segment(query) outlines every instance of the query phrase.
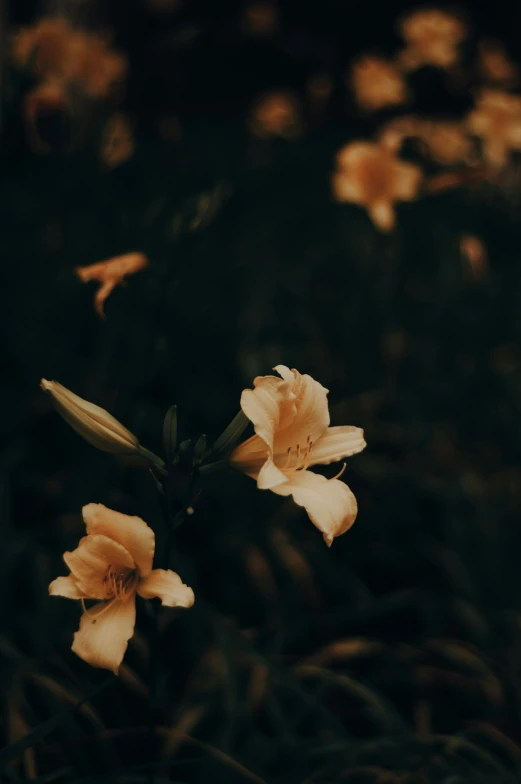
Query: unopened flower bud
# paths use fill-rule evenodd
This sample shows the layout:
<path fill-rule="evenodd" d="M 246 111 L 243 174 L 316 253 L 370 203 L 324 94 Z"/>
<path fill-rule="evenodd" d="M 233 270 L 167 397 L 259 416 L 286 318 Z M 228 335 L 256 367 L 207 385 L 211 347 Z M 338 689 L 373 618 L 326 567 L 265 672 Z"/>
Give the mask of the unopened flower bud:
<path fill-rule="evenodd" d="M 136 437 L 116 419 L 105 410 L 81 398 L 59 383 L 42 379 L 41 388 L 50 394 L 54 405 L 58 412 L 71 427 L 91 445 L 103 451 L 115 454 L 141 454 L 142 450 Z"/>

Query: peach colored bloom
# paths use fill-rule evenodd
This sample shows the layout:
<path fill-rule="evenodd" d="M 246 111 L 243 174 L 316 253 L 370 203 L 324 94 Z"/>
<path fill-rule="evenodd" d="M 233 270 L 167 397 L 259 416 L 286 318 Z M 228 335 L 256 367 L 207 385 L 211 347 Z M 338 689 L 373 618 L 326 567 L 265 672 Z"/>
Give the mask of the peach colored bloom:
<path fill-rule="evenodd" d="M 500 87 L 508 88 L 517 84 L 519 75 L 518 68 L 509 58 L 500 42 L 492 40 L 487 40 L 480 43 L 478 49 L 478 68 L 483 79 L 490 84 Z"/>
<path fill-rule="evenodd" d="M 387 106 L 399 105 L 405 103 L 408 97 L 407 87 L 400 71 L 393 63 L 376 56 L 366 55 L 353 64 L 349 78 L 353 90 L 358 104 L 367 111 L 376 111 Z"/>
<path fill-rule="evenodd" d="M 307 470 L 312 465 L 326 465 L 362 451 L 366 446 L 362 429 L 352 426 L 329 427 L 330 419 L 327 400 L 328 391 L 311 377 L 279 365 L 275 369 L 282 377 L 270 376 L 254 378 L 254 389 L 244 389 L 241 398 L 241 409 L 254 425 L 255 435 L 235 448 L 230 458 L 232 466 L 255 479 L 259 489 L 268 489 L 282 496 L 292 496 L 296 504 L 305 508 L 312 522 L 322 533 L 327 545 L 350 528 L 357 515 L 356 499 L 348 487 L 336 478 L 328 480 L 323 476 Z"/>
<path fill-rule="evenodd" d="M 62 17 L 49 17 L 43 19 L 32 27 L 23 28 L 13 37 L 12 50 L 13 61 L 20 67 L 28 67 L 41 82 L 58 82 L 68 86 L 73 85 L 82 89 L 89 97 L 98 99 L 111 97 L 116 86 L 121 83 L 126 73 L 127 65 L 125 57 L 111 50 L 106 39 L 99 34 L 86 32 L 72 26 Z"/>
<path fill-rule="evenodd" d="M 195 603 L 192 589 L 182 583 L 180 576 L 171 570 L 152 569 L 156 538 L 151 528 L 140 518 L 119 513 L 99 504 L 90 503 L 81 510 L 88 534 L 80 540 L 77 550 L 63 554 L 64 560 L 70 571 L 70 575 L 56 578 L 49 586 L 49 595 L 81 600 L 84 608 L 79 630 L 74 636 L 72 650 L 90 665 L 111 670 L 117 674 L 127 648 L 129 639 L 133 636 L 136 616 L 135 600 L 136 594 L 147 599 L 158 597 L 164 606 L 189 608 Z M 89 609 L 85 607 L 84 600 L 97 600 L 97 604 Z"/>
<path fill-rule="evenodd" d="M 478 99 L 476 108 L 466 118 L 467 126 L 471 134 L 481 138 L 484 157 L 488 164 L 495 168 L 501 168 L 507 163 L 509 150 L 521 150 L 521 97 L 496 90 L 484 89 Z"/>
<path fill-rule="evenodd" d="M 463 123 L 455 121 L 423 121 L 419 127 L 418 137 L 425 143 L 431 158 L 441 165 L 451 165 L 468 161 L 472 155 L 473 147 L 472 142 Z"/>
<path fill-rule="evenodd" d="M 261 96 L 252 109 L 249 125 L 253 134 L 261 138 L 278 136 L 289 139 L 298 136 L 301 126 L 299 105 L 295 96 L 290 91 L 276 91 Z"/>
<path fill-rule="evenodd" d="M 422 9 L 413 12 L 402 20 L 399 26 L 399 31 L 407 45 L 400 55 L 399 59 L 402 66 L 410 70 L 416 69 L 425 65 L 430 65 L 442 68 L 448 68 L 456 64 L 459 58 L 458 45 L 466 38 L 467 32 L 465 24 L 457 17 L 437 9 Z"/>
<path fill-rule="evenodd" d="M 104 130 L 101 145 L 100 156 L 102 160 L 108 168 L 112 169 L 122 164 L 132 157 L 135 151 L 135 140 L 130 123 L 126 117 L 120 113 L 115 113 L 108 121 Z"/>
<path fill-rule="evenodd" d="M 422 175 L 421 170 L 416 166 L 398 159 L 394 152 L 380 144 L 369 142 L 351 142 L 337 153 L 337 169 L 332 178 L 333 190 L 337 201 L 355 203 L 365 207 L 375 225 L 384 231 L 390 230 L 395 225 L 395 216 L 393 206 L 395 201 L 413 201 L 418 191 Z"/>
<path fill-rule="evenodd" d="M 119 256 L 87 266 L 75 268 L 75 272 L 83 282 L 95 280 L 102 284 L 95 296 L 95 309 L 100 317 L 104 317 L 104 303 L 115 287 L 123 282 L 126 276 L 136 273 L 148 265 L 148 258 L 141 253 L 134 252 Z"/>
<path fill-rule="evenodd" d="M 31 70 L 38 79 L 43 80 L 50 77 L 61 78 L 69 56 L 69 40 L 72 32 L 72 28 L 65 18 L 57 17 L 46 17 L 31 27 L 23 28 L 12 37 L 12 57 L 17 66 L 22 67 L 31 66 Z"/>

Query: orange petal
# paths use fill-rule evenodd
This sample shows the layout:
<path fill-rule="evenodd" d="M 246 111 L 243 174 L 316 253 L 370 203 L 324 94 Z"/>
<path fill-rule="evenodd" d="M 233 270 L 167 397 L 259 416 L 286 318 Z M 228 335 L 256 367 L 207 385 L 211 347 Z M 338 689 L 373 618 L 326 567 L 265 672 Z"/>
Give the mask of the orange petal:
<path fill-rule="evenodd" d="M 133 636 L 136 616 L 135 603 L 135 594 L 126 601 L 113 601 L 109 603 L 104 602 L 83 613 L 79 630 L 75 633 L 72 648 L 74 652 L 90 665 L 111 670 L 117 674 L 128 645 L 128 640 Z"/>
<path fill-rule="evenodd" d="M 285 424 L 292 420 L 296 414 L 295 397 L 291 391 L 292 383 L 274 376 L 266 376 L 254 378 L 254 389 L 245 389 L 241 396 L 241 407 L 244 413 L 253 424 L 256 433 L 265 443 L 269 451 L 272 451 L 275 435 L 281 424 Z"/>
<path fill-rule="evenodd" d="M 414 199 L 418 190 L 422 176 L 421 170 L 416 165 L 400 162 L 396 168 L 396 177 L 394 185 L 394 195 L 396 199 L 406 201 Z"/>
<path fill-rule="evenodd" d="M 291 422 L 284 428 L 277 431 L 275 435 L 274 450 L 276 455 L 285 454 L 288 448 L 295 448 L 297 444 L 305 451 L 307 441 L 316 442 L 328 427 L 330 420 L 327 397 L 329 391 L 308 374 L 300 374 L 295 368 L 291 372 L 282 365 L 275 368 L 289 382 L 291 375 L 287 375 L 286 371 L 293 375 L 292 393 L 295 397 L 296 413 Z"/>
<path fill-rule="evenodd" d="M 330 546 L 334 538 L 346 532 L 353 524 L 357 515 L 357 502 L 351 490 L 342 482 L 336 479 L 329 480 L 322 476 L 309 471 L 297 471 L 289 478 L 288 482 L 272 489 L 276 494 L 284 496 L 292 496 L 295 503 L 305 508 L 310 519 L 313 523 L 323 534 L 325 542 Z"/>
<path fill-rule="evenodd" d="M 101 504 L 92 503 L 83 507 L 82 513 L 88 534 L 100 534 L 113 540 L 123 546 L 130 555 L 138 568 L 141 577 L 145 577 L 151 572 L 155 546 L 155 536 L 153 530 L 139 517 L 126 515 L 110 509 Z"/>
<path fill-rule="evenodd" d="M 104 318 L 105 314 L 104 309 L 104 303 L 117 285 L 118 281 L 114 280 L 110 280 L 102 284 L 96 293 L 94 299 L 94 308 L 97 314 L 100 318 Z"/>
<path fill-rule="evenodd" d="M 101 318 L 104 314 L 104 303 L 115 287 L 122 282 L 127 275 L 134 274 L 148 265 L 148 258 L 143 254 L 136 251 L 86 266 L 75 268 L 75 272 L 84 283 L 93 280 L 97 280 L 102 284 L 95 297 L 95 310 Z"/>
<path fill-rule="evenodd" d="M 257 479 L 259 473 L 267 458 L 267 448 L 265 443 L 258 435 L 254 435 L 236 447 L 229 458 L 230 462 L 235 469 L 244 473 L 255 479 Z"/>
<path fill-rule="evenodd" d="M 59 596 L 67 598 L 76 599 L 86 598 L 86 595 L 78 587 L 73 577 L 71 575 L 67 576 L 61 576 L 52 581 L 49 586 L 49 595 Z"/>
<path fill-rule="evenodd" d="M 332 179 L 332 186 L 334 195 L 337 201 L 342 202 L 360 203 L 363 199 L 363 190 L 359 181 L 353 179 L 352 176 L 342 171 L 340 171 L 333 174 Z"/>
<path fill-rule="evenodd" d="M 140 596 L 146 599 L 159 598 L 164 606 L 174 607 L 179 606 L 188 608 L 192 606 L 194 602 L 194 593 L 192 589 L 183 583 L 179 575 L 171 570 L 155 569 L 143 580 L 139 582 L 137 591 Z"/>
<path fill-rule="evenodd" d="M 374 224 L 383 231 L 389 231 L 395 226 L 395 217 L 392 202 L 380 200 L 368 206 L 368 212 Z"/>
<path fill-rule="evenodd" d="M 109 565 L 125 567 L 133 569 L 136 565 L 130 553 L 119 543 L 104 535 L 89 535 L 81 539 L 78 548 L 71 552 L 66 552 L 63 557 L 65 562 L 69 568 L 78 587 L 88 598 L 105 599 L 105 590 L 103 581 Z"/>
<path fill-rule="evenodd" d="M 361 452 L 367 446 L 364 437 L 364 431 L 360 428 L 353 426 L 338 426 L 336 427 L 329 427 L 324 434 L 312 447 L 310 458 L 310 464 L 315 465 L 319 464 L 326 465 Z"/>

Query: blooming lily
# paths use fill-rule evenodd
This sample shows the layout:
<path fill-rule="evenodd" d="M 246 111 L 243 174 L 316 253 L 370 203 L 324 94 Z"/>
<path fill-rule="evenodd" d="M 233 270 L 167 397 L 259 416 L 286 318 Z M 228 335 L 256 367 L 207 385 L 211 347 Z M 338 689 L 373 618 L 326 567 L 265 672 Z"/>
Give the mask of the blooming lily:
<path fill-rule="evenodd" d="M 417 194 L 422 177 L 421 169 L 413 164 L 400 160 L 393 150 L 381 144 L 376 144 L 372 142 L 354 141 L 342 148 L 337 155 L 337 169 L 332 178 L 333 191 L 337 201 L 356 203 L 366 208 L 371 219 L 376 226 L 383 231 L 389 231 L 395 224 L 394 201 L 413 201 Z"/>
<path fill-rule="evenodd" d="M 322 533 L 327 544 L 331 545 L 335 537 L 341 535 L 351 527 L 357 515 L 357 502 L 351 490 L 337 478 L 330 479 L 307 470 L 312 465 L 326 465 L 362 451 L 366 445 L 362 429 L 352 426 L 329 427 L 330 419 L 327 400 L 328 390 L 310 376 L 279 364 L 275 369 L 282 377 L 266 376 L 254 378 L 254 389 L 244 389 L 241 398 L 241 409 L 253 424 L 256 434 L 235 448 L 230 458 L 231 464 L 237 469 L 256 479 L 258 489 L 268 489 L 279 495 L 292 497 L 296 504 L 305 508 L 312 522 Z"/>
<path fill-rule="evenodd" d="M 194 594 L 191 588 L 184 584 L 178 574 L 170 570 L 152 569 L 155 546 L 154 531 L 140 518 L 119 513 L 99 504 L 90 503 L 83 508 L 82 512 L 87 532 L 75 550 L 64 554 L 64 560 L 70 570 L 70 575 L 56 578 L 49 586 L 50 595 L 80 600 L 84 608 L 79 630 L 74 636 L 72 650 L 90 665 L 111 670 L 117 674 L 128 645 L 128 640 L 133 636 L 136 616 L 135 599 L 137 594 L 146 599 L 158 597 L 164 606 L 190 608 L 194 602 Z M 97 604 L 89 609 L 85 608 L 85 600 L 97 600 Z"/>

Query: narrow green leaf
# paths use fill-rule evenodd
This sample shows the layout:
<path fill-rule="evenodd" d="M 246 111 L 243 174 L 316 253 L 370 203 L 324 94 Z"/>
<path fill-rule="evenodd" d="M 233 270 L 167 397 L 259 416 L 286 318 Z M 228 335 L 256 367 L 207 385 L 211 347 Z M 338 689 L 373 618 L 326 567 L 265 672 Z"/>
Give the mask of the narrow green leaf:
<path fill-rule="evenodd" d="M 215 442 L 211 451 L 212 454 L 216 454 L 220 456 L 224 456 L 234 448 L 250 421 L 241 410 L 238 413 Z"/>
<path fill-rule="evenodd" d="M 0 752 L 0 770 L 4 770 L 7 765 L 12 761 L 20 757 L 26 749 L 30 748 L 41 739 L 58 727 L 70 714 L 88 702 L 95 696 L 116 680 L 114 676 L 110 676 L 90 693 L 89 695 L 73 705 L 66 708 L 42 723 L 33 730 L 15 742 L 3 748 Z"/>
<path fill-rule="evenodd" d="M 163 443 L 165 455 L 168 463 L 170 464 L 174 457 L 177 446 L 177 437 L 178 433 L 177 420 L 177 405 L 172 405 L 168 410 L 165 416 L 163 427 Z"/>
<path fill-rule="evenodd" d="M 197 459 L 201 458 L 206 451 L 207 447 L 207 436 L 204 434 L 202 434 L 197 441 L 194 446 L 194 458 Z"/>

